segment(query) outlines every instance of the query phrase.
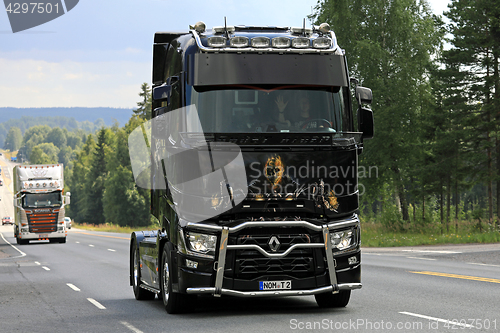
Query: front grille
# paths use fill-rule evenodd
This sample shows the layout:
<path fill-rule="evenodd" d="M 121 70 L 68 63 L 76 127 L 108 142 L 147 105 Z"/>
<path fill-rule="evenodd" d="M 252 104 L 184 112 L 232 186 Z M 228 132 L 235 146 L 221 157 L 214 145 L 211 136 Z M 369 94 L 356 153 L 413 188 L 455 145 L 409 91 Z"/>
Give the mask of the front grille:
<path fill-rule="evenodd" d="M 35 233 L 48 233 L 57 231 L 58 212 L 53 213 L 39 213 L 27 214 L 27 216 L 29 227 L 29 231 Z"/>
<path fill-rule="evenodd" d="M 256 250 L 251 249 L 228 251 L 227 263 L 232 263 L 225 272 L 227 276 L 231 276 L 238 279 L 250 280 L 264 276 L 288 276 L 296 278 L 304 278 L 316 275 L 320 271 L 324 271 L 324 264 L 321 249 L 303 248 L 292 250 L 287 256 L 280 258 L 268 258 Z M 263 228 L 261 229 L 248 229 L 238 235 L 230 235 L 228 244 L 239 245 L 256 245 L 261 247 L 265 251 L 269 253 L 283 253 L 296 244 L 321 243 L 321 234 L 313 235 L 308 230 L 299 228 Z"/>

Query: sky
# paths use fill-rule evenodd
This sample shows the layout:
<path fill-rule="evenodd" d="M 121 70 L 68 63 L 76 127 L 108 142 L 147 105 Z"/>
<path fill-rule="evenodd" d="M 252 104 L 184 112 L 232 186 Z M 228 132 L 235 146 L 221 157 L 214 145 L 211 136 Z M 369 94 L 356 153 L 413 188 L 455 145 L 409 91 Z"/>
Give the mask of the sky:
<path fill-rule="evenodd" d="M 7 12 L 0 7 L 0 107 L 102 107 L 135 108 L 140 100 L 139 93 L 142 82 L 151 83 L 152 48 L 154 33 L 158 31 L 188 31 L 188 27 L 202 20 L 208 28 L 223 25 L 225 16 L 229 25 L 302 26 L 303 19 L 311 13 L 318 0 L 203 0 L 80 0 L 72 10 L 54 20 L 28 30 L 12 33 Z M 437 15 L 442 13 L 450 0 L 430 0 L 430 5 Z"/>

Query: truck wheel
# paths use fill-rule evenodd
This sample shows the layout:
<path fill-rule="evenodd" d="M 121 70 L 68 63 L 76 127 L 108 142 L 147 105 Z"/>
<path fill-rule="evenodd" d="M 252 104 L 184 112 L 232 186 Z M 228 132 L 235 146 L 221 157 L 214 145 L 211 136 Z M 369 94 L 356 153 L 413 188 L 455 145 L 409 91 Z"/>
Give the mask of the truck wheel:
<path fill-rule="evenodd" d="M 59 241 L 59 243 L 66 243 L 66 237 L 62 238 L 60 238 Z"/>
<path fill-rule="evenodd" d="M 164 305 L 167 313 L 172 314 L 181 313 L 189 311 L 194 303 L 193 301 L 195 297 L 192 297 L 192 295 L 188 295 L 177 293 L 172 291 L 172 280 L 171 278 L 174 273 L 172 270 L 171 259 L 169 258 L 168 243 L 164 245 L 162 256 L 161 277 L 160 279 L 161 283 L 161 293 Z"/>
<path fill-rule="evenodd" d="M 139 250 L 136 243 L 134 241 L 133 252 L 133 264 L 131 268 L 133 276 L 133 289 L 136 300 L 153 300 L 156 294 L 150 291 L 144 289 L 139 286 L 141 282 L 141 275 L 139 259 Z"/>
<path fill-rule="evenodd" d="M 336 294 L 328 293 L 315 294 L 315 298 L 317 303 L 319 307 L 324 308 L 332 308 L 345 307 L 349 303 L 351 292 L 351 290 L 343 290 Z"/>

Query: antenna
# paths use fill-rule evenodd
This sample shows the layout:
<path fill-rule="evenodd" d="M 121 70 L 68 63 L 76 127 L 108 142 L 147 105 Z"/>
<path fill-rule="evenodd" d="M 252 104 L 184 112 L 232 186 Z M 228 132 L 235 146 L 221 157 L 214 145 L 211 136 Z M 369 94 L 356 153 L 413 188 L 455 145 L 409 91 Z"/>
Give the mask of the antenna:
<path fill-rule="evenodd" d="M 226 38 L 229 39 L 229 35 L 227 27 L 227 23 L 226 16 L 224 18 L 225 23 L 224 21 L 224 26 L 225 30 Z"/>

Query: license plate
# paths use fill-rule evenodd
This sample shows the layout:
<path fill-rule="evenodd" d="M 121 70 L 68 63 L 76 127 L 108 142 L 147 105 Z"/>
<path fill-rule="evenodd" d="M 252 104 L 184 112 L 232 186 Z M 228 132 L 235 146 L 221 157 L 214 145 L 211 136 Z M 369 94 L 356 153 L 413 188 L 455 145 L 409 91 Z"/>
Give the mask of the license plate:
<path fill-rule="evenodd" d="M 260 281 L 259 284 L 259 290 L 284 290 L 291 289 L 291 280 L 286 280 L 288 281 Z"/>
<path fill-rule="evenodd" d="M 39 238 L 48 238 L 48 234 L 39 234 Z"/>

